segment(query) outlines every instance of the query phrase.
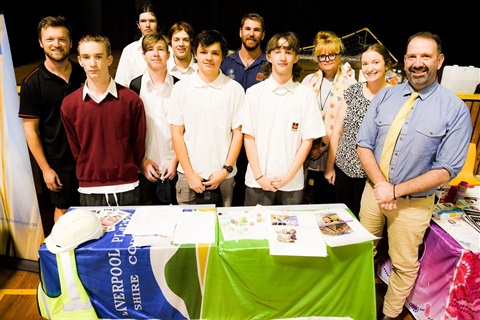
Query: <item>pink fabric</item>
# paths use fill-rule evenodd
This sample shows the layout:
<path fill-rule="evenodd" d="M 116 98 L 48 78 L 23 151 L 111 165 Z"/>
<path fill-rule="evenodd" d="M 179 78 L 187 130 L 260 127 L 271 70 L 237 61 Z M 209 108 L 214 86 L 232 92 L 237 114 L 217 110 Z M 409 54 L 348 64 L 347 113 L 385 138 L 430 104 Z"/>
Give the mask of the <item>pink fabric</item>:
<path fill-rule="evenodd" d="M 440 227 L 432 223 L 426 238 L 423 255 L 420 260 L 421 264 L 418 276 L 413 289 L 406 301 L 405 305 L 417 320 L 456 319 L 480 319 L 480 253 L 474 253 L 464 249 Z M 379 266 L 378 275 L 386 284 L 391 273 L 391 264 L 389 260 Z"/>
<path fill-rule="evenodd" d="M 470 251 L 464 251 L 459 261 L 450 294 L 450 300 L 448 304 L 447 311 L 449 317 L 445 316 L 445 319 L 449 319 L 453 318 L 458 319 L 480 319 L 480 253 L 474 253 Z"/>

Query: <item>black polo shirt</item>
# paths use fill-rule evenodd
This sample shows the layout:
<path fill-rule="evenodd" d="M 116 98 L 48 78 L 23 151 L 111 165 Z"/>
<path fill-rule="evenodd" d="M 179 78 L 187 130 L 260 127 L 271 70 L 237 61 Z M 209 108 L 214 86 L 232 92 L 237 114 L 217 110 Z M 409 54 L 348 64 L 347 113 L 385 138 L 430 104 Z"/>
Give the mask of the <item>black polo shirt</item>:
<path fill-rule="evenodd" d="M 47 70 L 44 64 L 45 60 L 23 80 L 21 85 L 20 98 L 19 117 L 24 118 L 39 118 L 39 129 L 45 155 L 49 164 L 55 171 L 62 172 L 75 171 L 75 161 L 73 157 L 61 119 L 60 108 L 64 97 L 81 87 L 85 83 L 86 75 L 83 69 L 79 64 L 72 61 L 72 71 L 68 84 L 61 78 Z"/>

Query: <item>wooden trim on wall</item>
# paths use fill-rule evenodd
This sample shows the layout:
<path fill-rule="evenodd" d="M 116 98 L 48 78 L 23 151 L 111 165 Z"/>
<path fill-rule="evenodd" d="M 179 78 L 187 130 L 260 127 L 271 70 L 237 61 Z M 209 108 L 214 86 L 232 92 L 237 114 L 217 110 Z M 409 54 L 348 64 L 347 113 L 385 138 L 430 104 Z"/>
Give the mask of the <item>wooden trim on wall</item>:
<path fill-rule="evenodd" d="M 465 102 L 470 111 L 473 130 L 472 132 L 471 143 L 476 143 L 476 159 L 474 169 L 475 167 L 474 174 L 476 175 L 480 175 L 480 94 L 457 94 L 457 96 Z"/>

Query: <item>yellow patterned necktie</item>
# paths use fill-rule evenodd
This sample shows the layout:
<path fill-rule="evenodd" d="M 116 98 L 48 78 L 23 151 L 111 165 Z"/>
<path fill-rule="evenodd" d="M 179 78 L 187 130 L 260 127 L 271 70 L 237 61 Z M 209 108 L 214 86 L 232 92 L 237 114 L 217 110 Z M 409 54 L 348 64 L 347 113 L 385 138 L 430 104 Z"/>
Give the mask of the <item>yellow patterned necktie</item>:
<path fill-rule="evenodd" d="M 400 109 L 392 123 L 385 140 L 380 163 L 380 168 L 388 182 L 389 180 L 389 170 L 393 152 L 397 139 L 406 118 L 410 111 L 413 106 L 416 99 L 419 95 L 417 92 L 412 92 L 409 98 Z"/>

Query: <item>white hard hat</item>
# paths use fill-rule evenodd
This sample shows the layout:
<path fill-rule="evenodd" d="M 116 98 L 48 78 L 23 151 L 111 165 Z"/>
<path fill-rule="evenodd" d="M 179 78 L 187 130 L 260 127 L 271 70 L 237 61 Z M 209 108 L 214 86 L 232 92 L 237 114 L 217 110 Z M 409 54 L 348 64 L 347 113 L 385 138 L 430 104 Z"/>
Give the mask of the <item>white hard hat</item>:
<path fill-rule="evenodd" d="M 54 225 L 50 235 L 45 239 L 45 243 L 48 250 L 54 254 L 69 251 L 75 249 L 77 246 L 90 240 L 99 239 L 104 233 L 101 221 L 92 211 L 85 209 L 72 209 L 60 217 Z"/>

